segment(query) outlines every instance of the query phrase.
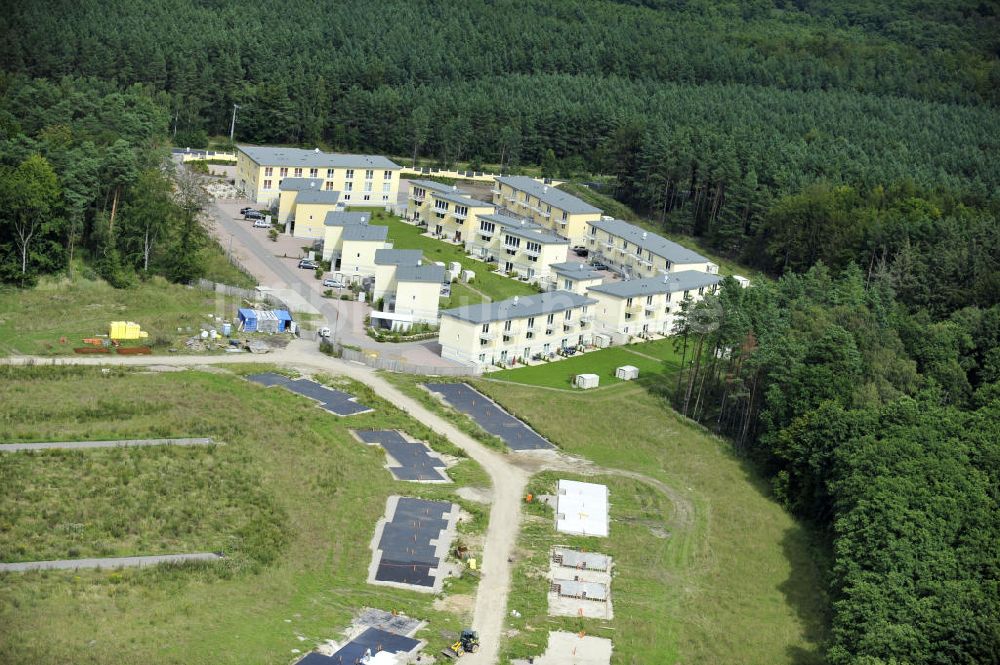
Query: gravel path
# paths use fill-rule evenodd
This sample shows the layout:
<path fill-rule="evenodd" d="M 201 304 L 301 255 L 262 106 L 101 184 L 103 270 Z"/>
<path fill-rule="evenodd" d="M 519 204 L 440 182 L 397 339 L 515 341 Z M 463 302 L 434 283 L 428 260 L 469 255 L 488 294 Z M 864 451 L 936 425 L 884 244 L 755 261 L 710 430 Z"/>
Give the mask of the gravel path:
<path fill-rule="evenodd" d="M 98 441 L 44 442 L 0 444 L 0 452 L 12 452 L 57 449 L 87 449 L 117 447 L 135 447 L 169 445 L 181 446 L 212 445 L 216 442 L 211 438 L 168 438 L 164 439 L 141 439 Z"/>
<path fill-rule="evenodd" d="M 191 561 L 210 561 L 224 558 L 216 553 L 204 552 L 200 553 L 125 557 L 93 558 L 10 563 L 0 563 L 0 572 L 22 572 L 38 570 L 112 569 L 128 567 L 140 567 L 168 563 L 179 563 Z"/>

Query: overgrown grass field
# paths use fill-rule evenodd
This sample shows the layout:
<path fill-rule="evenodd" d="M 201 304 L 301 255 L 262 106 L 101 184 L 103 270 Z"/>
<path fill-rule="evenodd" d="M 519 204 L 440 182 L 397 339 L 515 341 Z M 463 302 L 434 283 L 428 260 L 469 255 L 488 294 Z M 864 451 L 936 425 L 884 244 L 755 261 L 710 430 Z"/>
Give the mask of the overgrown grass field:
<path fill-rule="evenodd" d="M 725 442 L 680 418 L 660 400 L 635 383 L 612 391 L 569 393 L 481 381 L 475 385 L 567 452 L 582 456 L 603 467 L 641 473 L 663 482 L 675 491 L 679 502 L 665 512 L 650 487 L 623 486 L 611 480 L 611 538 L 591 540 L 591 548 L 618 556 L 612 590 L 615 606 L 614 631 L 593 633 L 614 639 L 614 663 L 703 663 L 738 664 L 819 663 L 828 623 L 820 557 L 813 534 L 787 514 L 770 496 L 766 484 L 749 464 L 734 457 Z M 548 619 L 525 628 L 506 647 L 521 654 L 527 644 L 542 642 L 550 624 Z M 666 540 L 651 537 L 650 525 L 658 511 L 668 513 Z M 539 532 L 528 525 L 520 541 L 525 548 L 555 530 L 551 523 Z M 539 602 L 529 589 L 521 588 L 529 607 Z"/>
<path fill-rule="evenodd" d="M 190 514 L 192 534 L 184 545 L 207 545 L 220 525 L 204 512 L 223 507 L 236 517 L 254 511 L 253 500 L 272 504 L 284 536 L 270 561 L 235 569 L 213 563 L 115 571 L 40 572 L 0 575 L 0 662 L 103 664 L 107 663 L 266 664 L 291 662 L 294 648 L 305 653 L 322 640 L 339 637 L 355 612 L 364 605 L 402 611 L 431 622 L 422 635 L 436 651 L 470 620 L 466 610 L 435 611 L 433 595 L 366 585 L 370 539 L 390 493 L 460 502 L 471 518 L 459 524 L 460 537 L 474 544 L 485 527 L 485 511 L 478 505 L 456 498 L 456 486 L 488 486 L 484 471 L 457 449 L 357 383 L 338 383 L 376 411 L 346 418 L 335 417 L 305 398 L 279 388 L 268 389 L 227 373 L 190 371 L 157 373 L 78 367 L 0 368 L 0 437 L 4 440 L 75 440 L 165 436 L 212 436 L 227 443 L 214 452 L 144 449 L 137 462 L 130 450 L 118 461 L 110 450 L 85 473 L 86 458 L 79 457 L 77 487 L 63 476 L 70 473 L 56 455 L 26 455 L 13 461 L 24 488 L 52 482 L 72 499 L 100 502 L 116 494 L 123 498 L 114 522 L 136 522 L 120 532 L 108 526 L 106 518 L 68 506 L 47 517 L 52 501 L 42 489 L 42 502 L 16 502 L 17 517 L 32 554 L 51 548 L 100 542 L 115 550 L 133 550 L 145 537 L 151 546 L 174 546 L 162 540 L 168 531 L 147 512 Z M 348 428 L 398 428 L 459 461 L 449 470 L 454 486 L 396 482 L 384 467 L 384 451 L 358 442 Z M 80 537 L 37 533 L 47 527 L 52 523 L 82 519 Z M 465 594 L 475 588 L 475 575 L 467 575 L 446 586 Z M 216 479 L 220 454 L 233 466 Z M 3 509 L 5 524 L 14 509 L 5 497 Z M 253 488 L 235 488 L 230 481 L 239 478 Z M 265 367 L 240 366 L 239 372 L 259 371 Z M 124 473 L 134 461 L 140 474 Z"/>

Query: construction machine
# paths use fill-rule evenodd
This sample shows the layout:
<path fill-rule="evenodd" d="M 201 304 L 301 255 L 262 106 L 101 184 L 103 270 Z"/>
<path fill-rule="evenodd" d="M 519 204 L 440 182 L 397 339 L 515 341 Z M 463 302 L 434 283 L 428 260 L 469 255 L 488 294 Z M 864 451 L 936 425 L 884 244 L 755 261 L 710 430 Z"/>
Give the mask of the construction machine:
<path fill-rule="evenodd" d="M 448 648 L 442 650 L 442 655 L 448 658 L 459 658 L 466 653 L 474 653 L 478 650 L 480 645 L 478 633 L 470 629 L 466 629 L 461 632 L 460 639 Z"/>

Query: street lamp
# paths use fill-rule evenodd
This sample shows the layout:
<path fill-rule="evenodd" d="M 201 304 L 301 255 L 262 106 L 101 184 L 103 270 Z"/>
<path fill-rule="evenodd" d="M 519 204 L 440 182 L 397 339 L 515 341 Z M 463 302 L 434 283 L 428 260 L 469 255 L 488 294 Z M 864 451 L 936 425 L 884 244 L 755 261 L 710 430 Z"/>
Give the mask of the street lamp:
<path fill-rule="evenodd" d="M 235 126 L 237 111 L 240 107 L 240 105 L 233 103 L 233 113 L 230 132 L 230 143 L 233 142 Z"/>

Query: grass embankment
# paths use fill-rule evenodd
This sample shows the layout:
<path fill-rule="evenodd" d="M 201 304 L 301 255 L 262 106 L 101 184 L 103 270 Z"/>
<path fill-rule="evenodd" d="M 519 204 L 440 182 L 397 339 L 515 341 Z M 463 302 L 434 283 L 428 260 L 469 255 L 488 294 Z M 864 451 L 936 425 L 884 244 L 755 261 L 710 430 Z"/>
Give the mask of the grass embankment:
<path fill-rule="evenodd" d="M 369 542 L 390 493 L 458 501 L 473 517 L 459 526 L 460 537 L 473 544 L 485 527 L 485 509 L 454 496 L 457 485 L 488 485 L 482 468 L 463 456 L 449 471 L 456 485 L 430 485 L 398 482 L 384 468 L 384 451 L 358 443 L 347 428 L 397 428 L 456 458 L 462 452 L 357 384 L 342 384 L 375 412 L 341 419 L 318 408 L 314 402 L 279 388 L 267 389 L 232 375 L 192 371 L 161 373 L 114 371 L 106 375 L 96 368 L 3 368 L 0 383 L 0 437 L 6 441 L 211 436 L 227 443 L 213 452 L 144 449 L 136 478 L 129 463 L 96 466 L 73 484 L 61 480 L 62 469 L 77 460 L 84 469 L 88 453 L 52 453 L 0 459 L 23 477 L 22 486 L 44 494 L 40 503 L 4 501 L 0 506 L 3 525 L 16 521 L 37 527 L 34 537 L 59 546 L 95 547 L 97 540 L 122 553 L 131 553 L 144 539 L 156 545 L 169 533 L 147 513 L 150 509 L 191 515 L 191 528 L 211 539 L 212 511 L 221 506 L 237 515 L 253 512 L 246 491 L 275 506 L 284 536 L 270 563 L 233 571 L 217 564 L 110 571 L 45 572 L 3 575 L 0 584 L 0 662 L 57 663 L 284 663 L 326 638 L 337 638 L 358 609 L 365 606 L 399 610 L 431 622 L 422 635 L 436 652 L 447 642 L 441 631 L 456 632 L 469 623 L 469 614 L 434 610 L 432 595 L 367 585 Z M 76 516 L 72 507 L 57 508 L 41 485 L 59 477 L 56 489 L 84 499 L 87 509 L 117 495 L 115 523 L 129 523 L 138 540 L 100 526 L 108 519 L 87 510 Z M 216 474 L 199 466 L 218 461 L 220 454 L 233 467 L 207 488 L 215 497 L 199 495 L 198 483 Z M 474 574 L 445 586 L 465 594 L 475 586 Z M 155 488 L 163 490 L 153 508 L 139 499 Z M 228 479 L 243 478 L 253 489 L 236 488 Z M 140 481 L 154 483 L 150 488 L 134 486 Z M 153 469 L 169 474 L 153 479 Z M 262 370 L 241 365 L 240 372 Z"/>
<path fill-rule="evenodd" d="M 418 249 L 423 251 L 425 259 L 432 262 L 442 262 L 447 265 L 455 261 L 459 262 L 463 268 L 475 271 L 475 281 L 469 285 L 456 285 L 460 288 L 453 290 L 449 305 L 453 307 L 481 302 L 484 296 L 492 300 L 503 300 L 518 295 L 528 295 L 537 294 L 538 290 L 531 285 L 493 272 L 494 266 L 468 257 L 461 246 L 423 235 L 427 229 L 409 224 L 397 217 L 380 210 L 364 208 L 372 211 L 371 224 L 389 226 L 388 235 L 395 249 Z M 462 302 L 462 297 L 467 296 L 466 291 L 478 292 L 476 302 Z"/>
<path fill-rule="evenodd" d="M 680 355 L 673 349 L 673 339 L 663 339 L 655 341 L 612 347 L 536 365 L 505 370 L 489 374 L 487 378 L 530 385 L 557 388 L 572 388 L 574 377 L 582 373 L 592 373 L 600 375 L 600 387 L 623 383 L 615 376 L 616 368 L 626 365 L 631 365 L 639 368 L 640 380 L 675 372 L 680 367 Z"/>
<path fill-rule="evenodd" d="M 769 279 L 761 272 L 732 260 L 719 256 L 705 246 L 696 238 L 687 235 L 666 231 L 651 220 L 642 217 L 628 206 L 607 195 L 596 191 L 592 188 L 572 183 L 562 183 L 559 188 L 603 210 L 605 214 L 631 223 L 669 239 L 704 256 L 718 265 L 720 274 L 725 275 L 743 275 L 753 280 L 762 278 Z"/>
<path fill-rule="evenodd" d="M 616 575 L 612 587 L 615 616 L 609 631 L 599 629 L 601 622 L 581 620 L 590 633 L 614 639 L 614 663 L 712 663 L 757 664 L 821 662 L 820 646 L 827 629 L 825 588 L 813 535 L 771 499 L 767 485 L 747 463 L 732 456 L 726 443 L 683 420 L 638 384 L 614 390 L 572 394 L 477 380 L 478 387 L 567 452 L 588 458 L 600 466 L 645 474 L 673 488 L 680 503 L 661 511 L 661 495 L 646 485 L 608 481 L 611 492 L 611 538 L 590 540 L 590 548 L 616 556 Z M 511 625 L 521 630 L 504 648 L 522 654 L 529 647 L 545 644 L 545 633 L 555 624 L 537 610 L 544 607 L 544 586 L 518 581 L 511 607 L 523 612 L 520 602 L 532 612 Z M 541 563 L 537 549 L 553 542 L 554 528 L 548 519 L 536 528 L 529 519 L 519 544 L 528 558 L 518 564 L 526 576 Z M 649 528 L 666 513 L 667 538 L 657 538 Z"/>

